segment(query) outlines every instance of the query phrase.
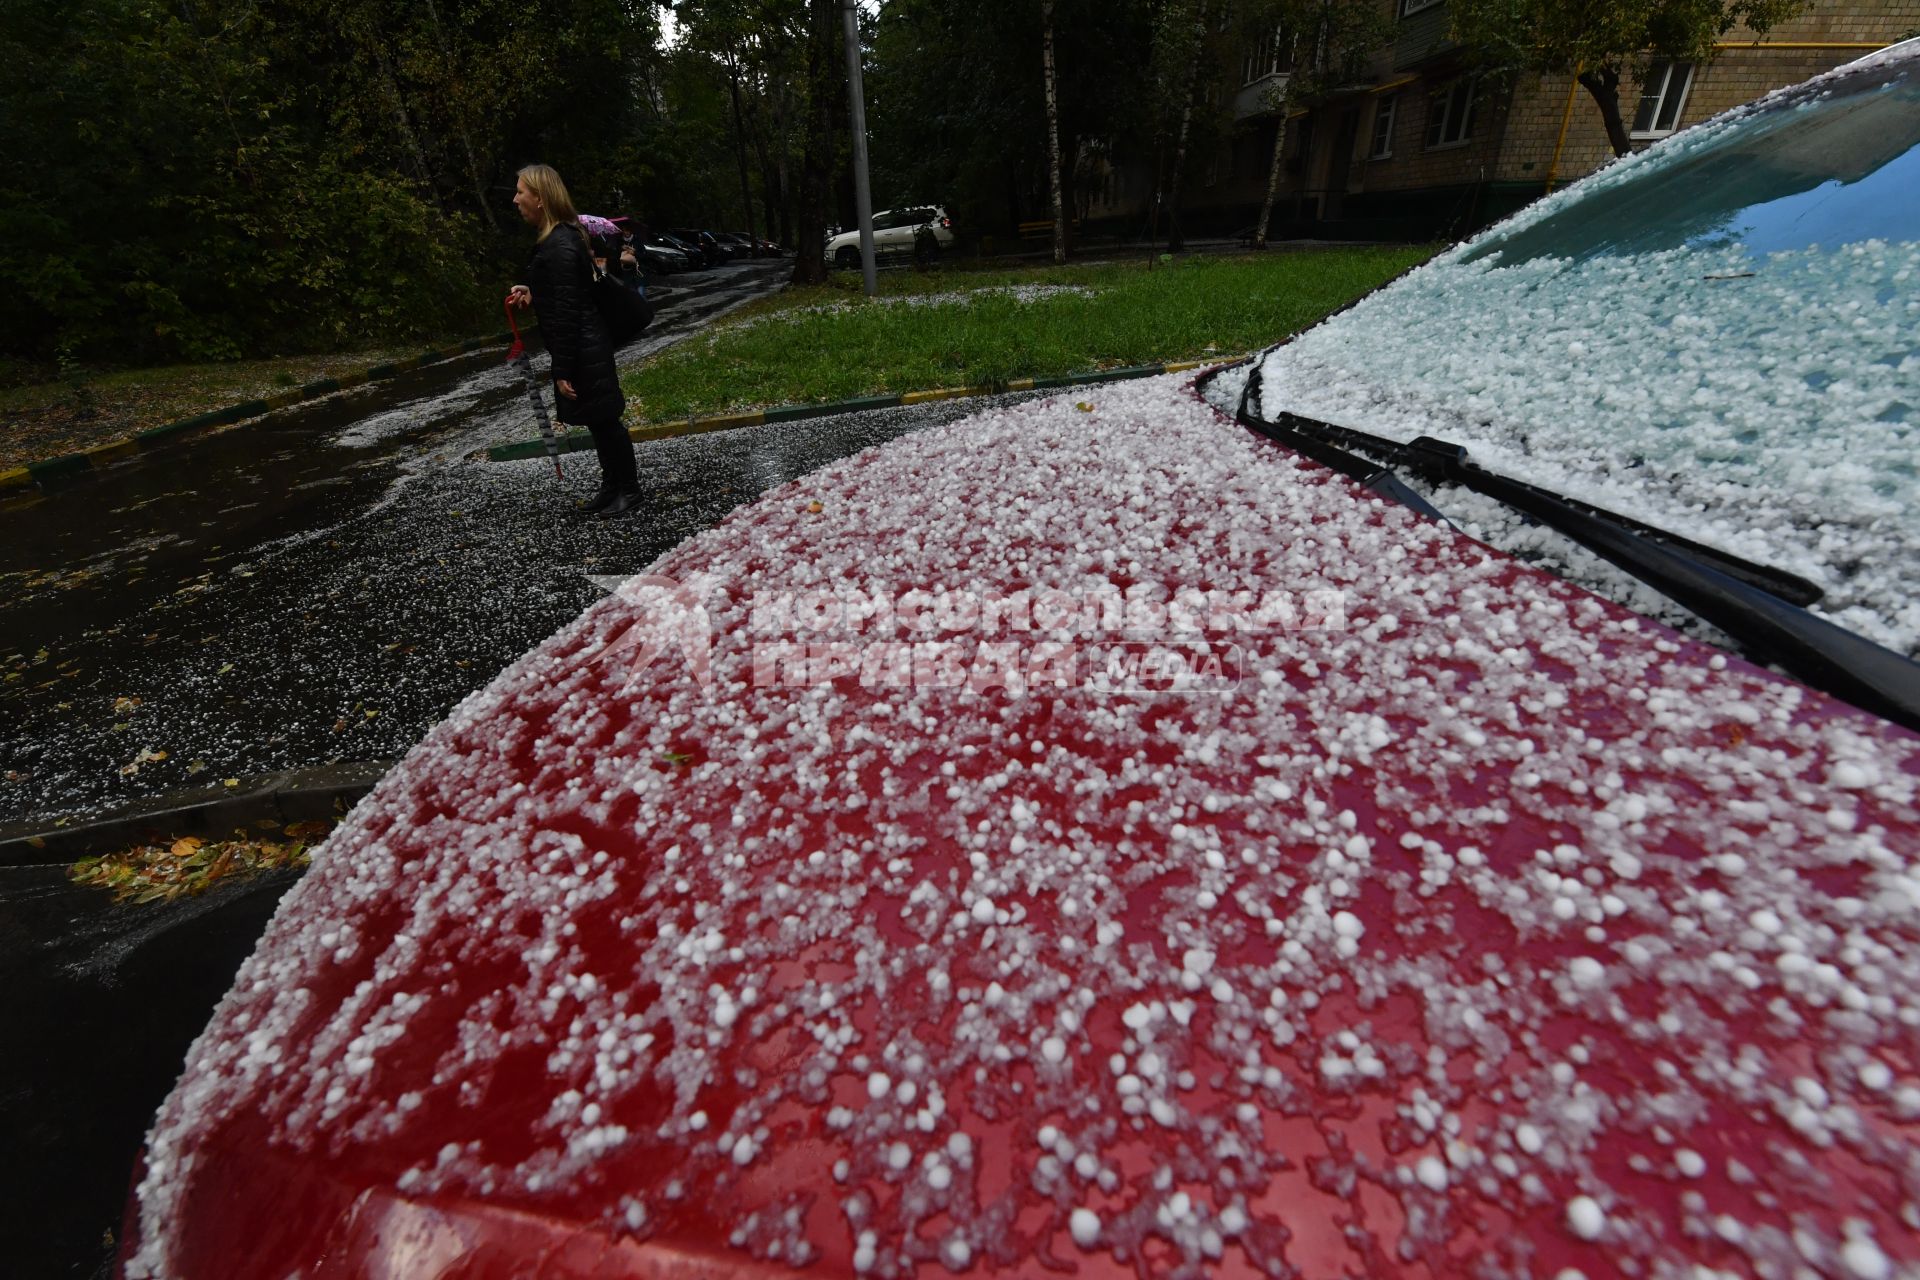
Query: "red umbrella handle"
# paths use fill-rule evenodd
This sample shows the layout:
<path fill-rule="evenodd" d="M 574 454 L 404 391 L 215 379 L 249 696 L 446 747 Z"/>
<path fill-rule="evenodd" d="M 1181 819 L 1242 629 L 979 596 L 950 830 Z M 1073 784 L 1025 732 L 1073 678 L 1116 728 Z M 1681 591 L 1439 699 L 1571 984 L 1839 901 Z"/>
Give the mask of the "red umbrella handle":
<path fill-rule="evenodd" d="M 505 359 L 510 362 L 519 356 L 525 349 L 523 340 L 519 331 L 513 309 L 510 301 L 502 305 L 513 337 L 513 341 Z"/>

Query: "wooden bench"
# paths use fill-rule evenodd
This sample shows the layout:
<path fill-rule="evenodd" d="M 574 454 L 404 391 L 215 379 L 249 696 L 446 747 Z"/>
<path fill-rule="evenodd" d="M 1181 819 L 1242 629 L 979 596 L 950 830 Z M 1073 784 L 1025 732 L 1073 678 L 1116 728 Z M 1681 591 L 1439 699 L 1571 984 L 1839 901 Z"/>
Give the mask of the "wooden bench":
<path fill-rule="evenodd" d="M 1018 225 L 1020 238 L 1024 240 L 1033 239 L 1050 239 L 1053 233 L 1054 221 L 1049 219 L 1022 222 Z M 1078 218 L 1069 221 L 1070 234 L 1077 233 L 1080 225 Z"/>

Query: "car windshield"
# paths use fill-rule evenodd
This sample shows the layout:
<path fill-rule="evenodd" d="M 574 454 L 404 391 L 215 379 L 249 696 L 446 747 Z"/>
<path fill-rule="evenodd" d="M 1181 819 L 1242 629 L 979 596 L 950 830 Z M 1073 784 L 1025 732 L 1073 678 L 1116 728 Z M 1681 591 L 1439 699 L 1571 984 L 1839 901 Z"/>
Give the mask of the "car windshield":
<path fill-rule="evenodd" d="M 1812 579 L 1826 592 L 1817 612 L 1908 655 L 1920 650 L 1920 609 L 1910 589 L 1920 570 L 1920 488 L 1914 432 L 1920 429 L 1920 67 L 1907 50 L 1835 73 L 1688 131 L 1538 204 L 1266 357 L 1259 386 L 1264 417 L 1285 411 L 1406 440 L 1432 434 L 1466 445 L 1477 462 Z"/>

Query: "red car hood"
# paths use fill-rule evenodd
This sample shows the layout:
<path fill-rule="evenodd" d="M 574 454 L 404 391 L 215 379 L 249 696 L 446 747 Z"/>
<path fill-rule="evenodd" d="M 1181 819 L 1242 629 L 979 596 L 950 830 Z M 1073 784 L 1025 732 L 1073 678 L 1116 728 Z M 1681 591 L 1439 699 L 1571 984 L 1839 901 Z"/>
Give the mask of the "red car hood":
<path fill-rule="evenodd" d="M 666 583 L 607 598 L 458 708 L 330 838 L 223 1002 L 151 1132 L 129 1275 L 537 1276 L 921 1272 L 1510 1276 L 1902 1274 L 1920 1265 L 1920 830 L 1915 737 L 1540 574 L 1240 431 L 1169 378 L 989 413 L 862 454 L 778 491 L 653 566 Z M 963 602 L 1094 583 L 1121 592 L 1246 591 L 1267 604 L 1180 633 L 1223 664 L 1200 692 L 1104 690 L 1080 663 L 1143 629 L 1086 614 L 1049 635 L 967 618 Z M 785 594 L 859 590 L 870 600 L 944 589 L 944 613 L 939 656 L 883 650 L 879 623 L 832 622 L 824 596 L 783 615 Z"/>

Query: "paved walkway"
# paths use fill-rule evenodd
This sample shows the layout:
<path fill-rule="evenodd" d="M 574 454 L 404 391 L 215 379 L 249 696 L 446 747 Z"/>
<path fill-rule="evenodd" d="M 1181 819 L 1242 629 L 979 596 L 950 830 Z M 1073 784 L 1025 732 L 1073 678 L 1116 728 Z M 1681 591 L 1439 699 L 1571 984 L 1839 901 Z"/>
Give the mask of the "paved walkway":
<path fill-rule="evenodd" d="M 10 819 L 63 816 L 149 795 L 289 768 L 399 757 L 461 699 L 596 598 L 588 575 L 631 574 L 743 502 L 831 460 L 907 432 L 982 410 L 993 400 L 940 403 L 642 444 L 639 458 L 648 501 L 641 517 L 611 523 L 582 519 L 573 510 L 598 484 L 592 455 L 569 455 L 563 483 L 545 458 L 509 464 L 470 461 L 474 454 L 527 433 L 527 406 L 518 378 L 491 357 L 466 361 L 457 371 L 421 371 L 323 413 L 319 407 L 194 443 L 167 460 L 114 470 L 0 515 L 0 570 L 37 570 L 0 608 L 8 680 L 0 685 L 0 796 Z M 737 304 L 748 291 L 688 292 L 712 311 Z"/>

